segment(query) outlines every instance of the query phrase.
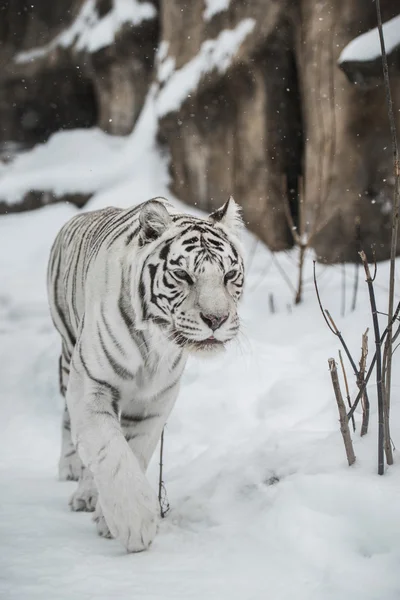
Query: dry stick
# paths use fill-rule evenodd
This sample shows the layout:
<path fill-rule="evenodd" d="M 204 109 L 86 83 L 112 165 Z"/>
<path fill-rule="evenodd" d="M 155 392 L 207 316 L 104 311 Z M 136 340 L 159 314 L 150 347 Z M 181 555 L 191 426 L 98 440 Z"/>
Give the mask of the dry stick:
<path fill-rule="evenodd" d="M 165 487 L 163 479 L 163 456 L 164 440 L 164 436 L 165 426 L 161 434 L 160 447 L 160 451 L 159 474 L 159 485 L 158 496 L 160 507 L 160 512 L 161 518 L 164 518 L 168 512 L 170 507 L 167 498 L 166 499 Z M 162 496 L 164 491 L 164 497 Z"/>
<path fill-rule="evenodd" d="M 352 408 L 347 415 L 348 419 L 350 419 L 354 413 L 366 388 L 376 362 L 376 352 L 375 352 L 368 371 L 364 382 L 361 387 L 355 400 L 354 400 Z M 400 301 L 397 306 L 396 310 L 393 316 L 392 323 L 397 319 L 400 311 Z M 384 331 L 381 337 L 381 344 L 383 343 L 388 333 L 388 325 Z M 396 335 L 400 333 L 400 325 L 396 334 Z M 392 342 L 392 344 L 394 340 L 394 336 Z"/>
<path fill-rule="evenodd" d="M 328 361 L 332 382 L 338 407 L 340 422 L 340 429 L 343 439 L 347 458 L 349 466 L 355 463 L 356 458 L 355 456 L 348 423 L 345 405 L 342 396 L 337 371 L 335 360 L 331 357 Z"/>
<path fill-rule="evenodd" d="M 330 314 L 328 310 L 325 309 L 325 312 L 332 326 L 333 327 L 331 329 L 334 333 L 339 339 L 345 351 L 351 365 L 353 369 L 354 374 L 357 378 L 358 374 L 358 369 L 354 360 L 353 359 L 341 333 L 338 329 L 335 322 Z"/>
<path fill-rule="evenodd" d="M 341 311 L 341 316 L 343 317 L 345 316 L 346 308 L 346 275 L 345 264 L 343 261 L 341 272 L 342 276 L 341 281 Z"/>
<path fill-rule="evenodd" d="M 374 329 L 376 352 L 376 378 L 378 405 L 378 475 L 384 475 L 384 398 L 382 380 L 381 341 L 377 311 L 373 283 L 366 255 L 364 251 L 360 251 L 360 256 L 364 267 L 369 294 Z"/>
<path fill-rule="evenodd" d="M 395 334 L 392 337 L 392 344 L 394 343 L 400 334 L 400 324 L 397 329 Z M 395 317 L 394 315 L 393 322 L 393 324 L 396 319 L 396 316 Z M 395 316 L 396 314 L 396 312 L 395 311 Z"/>
<path fill-rule="evenodd" d="M 358 289 L 359 271 L 359 264 L 358 260 L 355 264 L 355 274 L 353 290 L 353 297 L 352 302 L 351 311 L 354 312 L 356 305 Z M 361 249 L 361 234 L 360 217 L 356 217 L 355 222 L 355 238 L 357 250 L 358 253 Z"/>
<path fill-rule="evenodd" d="M 268 273 L 272 265 L 273 259 L 273 253 L 271 253 L 271 259 L 263 269 L 263 270 L 258 279 L 252 287 L 248 288 L 248 292 L 252 292 L 259 287 L 260 283 L 262 283 L 264 279 Z"/>
<path fill-rule="evenodd" d="M 272 260 L 276 266 L 282 277 L 292 292 L 295 293 L 295 289 L 289 277 L 283 268 L 280 264 L 275 254 L 273 252 L 272 254 Z"/>
<path fill-rule="evenodd" d="M 353 296 L 352 300 L 351 311 L 354 312 L 356 307 L 357 296 L 358 290 L 359 268 L 359 264 L 357 262 L 355 265 L 354 283 L 353 290 Z"/>
<path fill-rule="evenodd" d="M 249 257 L 247 261 L 247 265 L 245 269 L 248 277 L 249 273 L 250 275 L 252 265 L 256 251 L 259 241 L 256 237 L 249 253 Z"/>
<path fill-rule="evenodd" d="M 269 307 L 271 314 L 274 314 L 276 312 L 275 307 L 274 298 L 273 293 L 270 293 L 269 296 Z"/>
<path fill-rule="evenodd" d="M 303 277 L 304 263 L 305 255 L 308 245 L 302 243 L 299 248 L 299 260 L 298 281 L 297 290 L 295 298 L 295 303 L 296 305 L 300 303 L 302 299 L 303 289 Z"/>
<path fill-rule="evenodd" d="M 330 314 L 328 310 L 323 310 L 322 302 L 320 297 L 319 290 L 316 278 L 316 271 L 315 266 L 317 262 L 313 261 L 313 268 L 314 284 L 320 309 L 326 323 L 333 334 L 337 336 L 341 343 L 345 351 L 353 370 L 356 380 L 358 380 L 359 372 L 355 362 L 352 357 L 350 352 L 344 339 L 337 327 L 335 322 Z M 366 390 L 366 384 L 372 371 L 373 366 L 375 363 L 375 356 L 373 363 L 371 367 L 371 371 L 367 377 L 365 385 L 363 388 L 363 394 L 369 407 L 369 403 Z M 352 418 L 354 413 L 355 408 L 354 403 L 349 413 L 348 418 Z M 400 302 L 398 308 L 400 312 Z"/>
<path fill-rule="evenodd" d="M 348 413 L 347 418 L 350 419 L 356 409 L 365 390 L 367 386 L 370 377 L 374 368 L 376 360 L 376 353 L 375 353 L 370 364 L 367 375 L 364 382 L 353 403 L 352 410 Z M 399 302 L 393 315 L 392 324 L 395 322 L 399 315 L 400 311 L 400 302 Z M 387 326 L 385 330 L 381 336 L 381 345 L 385 341 L 386 335 L 387 337 L 389 327 Z M 392 344 L 397 337 L 400 333 L 400 324 L 398 328 L 392 339 Z"/>
<path fill-rule="evenodd" d="M 368 333 L 369 329 L 368 328 L 362 336 L 361 358 L 359 364 L 359 376 L 357 379 L 357 385 L 361 391 L 365 378 L 365 374 L 367 357 L 368 351 Z M 370 406 L 368 398 L 364 390 L 362 394 L 361 399 L 363 414 L 361 429 L 361 436 L 364 436 L 368 431 Z"/>
<path fill-rule="evenodd" d="M 385 446 L 386 458 L 389 465 L 393 464 L 393 456 L 390 441 L 389 415 L 390 411 L 391 378 L 392 366 L 392 320 L 394 305 L 395 269 L 395 262 L 397 245 L 399 214 L 400 198 L 400 177 L 399 158 L 396 129 L 390 86 L 388 65 L 382 26 L 382 22 L 380 0 L 376 0 L 376 8 L 381 51 L 385 93 L 390 127 L 395 181 L 394 194 L 394 200 L 392 212 L 392 227 L 390 261 L 389 300 L 388 309 L 388 322 L 389 334 L 386 339 L 383 369 L 385 383 L 384 388 L 384 416 Z"/>
<path fill-rule="evenodd" d="M 295 294 L 295 304 L 299 304 L 302 298 L 303 278 L 303 270 L 305 253 L 309 243 L 303 239 L 301 234 L 299 234 L 299 230 L 295 224 L 291 213 L 287 191 L 287 189 L 285 189 L 283 205 L 287 222 L 292 234 L 294 242 L 299 248 L 298 278 L 298 282 Z M 300 208 L 299 211 L 299 224 L 300 228 L 303 221 L 302 215 L 303 207 L 303 201 L 302 192 L 300 192 L 299 199 Z M 297 189 L 301 189 L 302 185 L 300 182 Z"/>
<path fill-rule="evenodd" d="M 351 407 L 351 402 L 350 398 L 348 382 L 346 373 L 342 357 L 341 351 L 340 350 L 338 351 L 342 370 L 345 386 L 346 392 L 346 396 L 348 403 L 350 409 Z M 356 429 L 354 416 L 353 415 L 352 420 L 353 431 L 354 433 Z M 347 419 L 347 414 L 346 417 Z"/>

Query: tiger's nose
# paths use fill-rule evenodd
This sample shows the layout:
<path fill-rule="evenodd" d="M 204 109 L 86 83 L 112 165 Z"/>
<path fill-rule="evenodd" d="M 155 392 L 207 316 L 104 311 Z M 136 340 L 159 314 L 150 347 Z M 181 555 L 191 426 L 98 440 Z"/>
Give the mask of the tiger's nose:
<path fill-rule="evenodd" d="M 200 313 L 201 318 L 206 324 L 209 327 L 214 331 L 220 327 L 227 320 L 229 315 L 224 315 L 220 316 Z"/>

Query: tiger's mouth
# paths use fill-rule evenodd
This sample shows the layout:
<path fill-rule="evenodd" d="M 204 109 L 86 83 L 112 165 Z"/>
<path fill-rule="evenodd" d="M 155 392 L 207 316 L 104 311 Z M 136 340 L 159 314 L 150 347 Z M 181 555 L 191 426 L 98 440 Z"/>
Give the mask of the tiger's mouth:
<path fill-rule="evenodd" d="M 212 336 L 211 337 L 201 341 L 191 342 L 190 342 L 194 349 L 203 350 L 212 350 L 220 348 L 224 348 L 225 345 L 223 341 L 218 340 Z"/>
<path fill-rule="evenodd" d="M 177 331 L 174 335 L 174 341 L 181 347 L 191 352 L 209 352 L 221 350 L 225 349 L 225 342 L 218 340 L 213 336 L 200 341 L 190 339 Z"/>

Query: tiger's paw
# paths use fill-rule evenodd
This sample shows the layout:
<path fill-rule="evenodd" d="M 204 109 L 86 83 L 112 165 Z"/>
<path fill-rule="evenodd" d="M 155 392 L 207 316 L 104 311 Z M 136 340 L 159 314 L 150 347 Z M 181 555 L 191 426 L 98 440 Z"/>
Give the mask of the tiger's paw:
<path fill-rule="evenodd" d="M 143 475 L 140 482 L 139 476 L 135 482 L 135 489 L 129 491 L 131 492 L 123 498 L 123 494 L 114 496 L 114 501 L 107 511 L 107 505 L 102 504 L 105 521 L 108 526 L 112 536 L 120 540 L 128 552 L 140 552 L 149 548 L 157 532 L 157 528 L 159 516 L 159 506 L 157 497 L 152 489 Z M 101 521 L 98 525 L 98 532 L 102 535 L 101 531 L 104 526 Z"/>
<path fill-rule="evenodd" d="M 76 490 L 72 495 L 69 501 L 69 505 L 72 511 L 79 512 L 79 511 L 92 512 L 95 510 L 98 496 L 98 492 L 94 483 L 93 480 L 86 478 L 79 480 L 78 486 Z"/>
<path fill-rule="evenodd" d="M 78 454 L 76 451 L 70 451 L 65 455 L 60 457 L 58 468 L 59 480 L 62 481 L 78 481 L 80 476 L 82 467 L 82 463 Z"/>
<path fill-rule="evenodd" d="M 113 537 L 110 531 L 105 519 L 99 502 L 97 502 L 95 511 L 92 518 L 95 523 L 98 535 L 102 537 L 110 539 Z"/>

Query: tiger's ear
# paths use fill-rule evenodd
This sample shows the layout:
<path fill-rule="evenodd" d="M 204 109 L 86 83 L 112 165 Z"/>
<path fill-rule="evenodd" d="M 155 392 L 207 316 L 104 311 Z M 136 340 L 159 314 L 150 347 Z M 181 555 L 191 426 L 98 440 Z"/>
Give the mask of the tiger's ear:
<path fill-rule="evenodd" d="M 139 222 L 141 227 L 140 236 L 140 241 L 142 245 L 153 241 L 162 235 L 172 222 L 171 217 L 164 205 L 159 200 L 150 200 L 144 204 L 139 215 Z"/>
<path fill-rule="evenodd" d="M 209 215 L 209 219 L 217 226 L 222 225 L 229 231 L 235 235 L 239 235 L 244 226 L 241 214 L 241 209 L 231 195 L 226 203 L 221 207 Z"/>

